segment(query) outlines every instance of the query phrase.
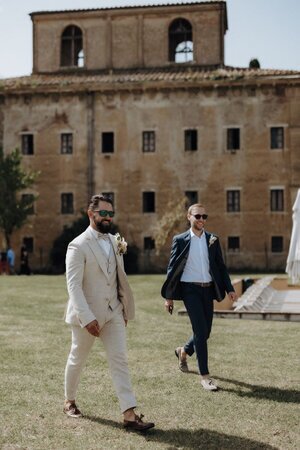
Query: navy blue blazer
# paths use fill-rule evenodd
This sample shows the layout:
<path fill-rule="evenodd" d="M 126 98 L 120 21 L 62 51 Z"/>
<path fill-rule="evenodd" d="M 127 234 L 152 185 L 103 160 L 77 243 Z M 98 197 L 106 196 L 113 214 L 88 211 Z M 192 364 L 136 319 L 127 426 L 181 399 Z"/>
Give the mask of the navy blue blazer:
<path fill-rule="evenodd" d="M 162 287 L 161 292 L 162 297 L 166 299 L 182 300 L 181 287 L 180 279 L 182 274 L 188 257 L 191 239 L 190 229 L 189 230 L 181 234 L 174 236 L 172 244 L 171 253 L 167 271 L 167 278 Z M 221 302 L 228 292 L 234 291 L 227 269 L 223 260 L 219 239 L 214 235 L 205 231 L 205 235 L 208 248 L 209 262 L 209 271 L 213 281 L 216 295 L 215 299 Z"/>

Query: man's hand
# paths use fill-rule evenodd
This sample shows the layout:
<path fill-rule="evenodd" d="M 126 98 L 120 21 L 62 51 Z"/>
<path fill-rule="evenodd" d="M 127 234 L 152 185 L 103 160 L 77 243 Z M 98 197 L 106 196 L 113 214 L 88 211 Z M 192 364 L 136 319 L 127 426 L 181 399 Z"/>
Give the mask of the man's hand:
<path fill-rule="evenodd" d="M 174 306 L 173 304 L 173 300 L 167 299 L 165 301 L 165 307 L 166 311 L 170 313 L 172 316 Z"/>
<path fill-rule="evenodd" d="M 100 329 L 99 324 L 97 320 L 94 320 L 85 326 L 85 327 L 90 334 L 96 337 L 99 337 L 100 335 Z"/>
<path fill-rule="evenodd" d="M 228 292 L 228 297 L 229 297 L 231 301 L 236 301 L 238 297 L 237 296 L 236 292 L 234 291 L 230 291 L 232 292 Z"/>

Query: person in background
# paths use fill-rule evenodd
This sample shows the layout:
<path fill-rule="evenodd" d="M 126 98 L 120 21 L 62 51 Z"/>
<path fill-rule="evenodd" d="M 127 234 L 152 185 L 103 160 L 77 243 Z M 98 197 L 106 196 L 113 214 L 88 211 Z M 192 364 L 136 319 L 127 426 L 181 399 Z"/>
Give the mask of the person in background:
<path fill-rule="evenodd" d="M 10 245 L 7 251 L 7 259 L 9 271 L 10 275 L 14 275 L 15 273 L 15 254 Z"/>

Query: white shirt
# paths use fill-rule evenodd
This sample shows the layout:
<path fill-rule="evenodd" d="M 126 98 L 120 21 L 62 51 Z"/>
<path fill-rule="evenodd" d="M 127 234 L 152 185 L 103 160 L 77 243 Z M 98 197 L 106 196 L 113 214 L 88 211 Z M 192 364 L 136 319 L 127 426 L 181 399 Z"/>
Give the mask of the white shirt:
<path fill-rule="evenodd" d="M 191 240 L 188 258 L 183 272 L 180 281 L 185 282 L 211 282 L 212 280 L 211 276 L 209 272 L 209 262 L 208 249 L 204 230 L 199 238 L 190 228 Z"/>
<path fill-rule="evenodd" d="M 107 234 L 103 234 L 104 238 L 99 238 L 99 234 L 101 236 L 102 234 L 90 226 L 90 228 L 98 243 L 101 248 L 105 253 L 108 258 L 110 251 L 110 240 Z"/>

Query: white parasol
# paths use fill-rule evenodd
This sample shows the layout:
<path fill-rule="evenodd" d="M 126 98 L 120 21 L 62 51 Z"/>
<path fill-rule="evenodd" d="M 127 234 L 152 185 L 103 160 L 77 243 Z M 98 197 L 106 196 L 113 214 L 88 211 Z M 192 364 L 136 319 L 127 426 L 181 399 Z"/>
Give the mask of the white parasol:
<path fill-rule="evenodd" d="M 286 268 L 286 272 L 291 279 L 292 284 L 296 284 L 300 282 L 300 189 L 298 189 L 297 197 L 293 206 L 293 223 L 292 232 L 289 251 Z"/>

